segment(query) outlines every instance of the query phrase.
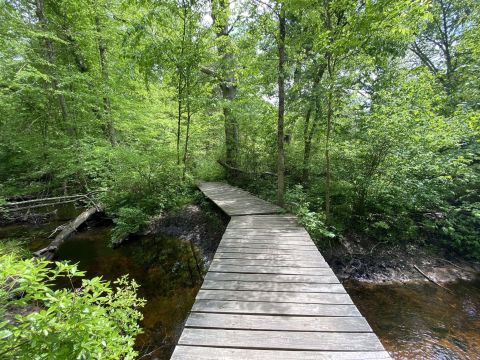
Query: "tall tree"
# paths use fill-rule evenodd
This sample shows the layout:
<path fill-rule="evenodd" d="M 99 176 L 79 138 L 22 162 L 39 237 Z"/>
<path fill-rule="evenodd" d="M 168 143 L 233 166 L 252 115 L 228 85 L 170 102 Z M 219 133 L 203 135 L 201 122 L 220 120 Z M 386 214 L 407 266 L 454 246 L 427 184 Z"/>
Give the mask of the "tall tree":
<path fill-rule="evenodd" d="M 230 0 L 212 0 L 211 4 L 212 8 L 211 14 L 213 21 L 213 26 L 215 30 L 217 39 L 216 40 L 217 49 L 220 60 L 219 73 L 215 75 L 218 79 L 223 99 L 223 111 L 225 131 L 226 163 L 233 167 L 237 166 L 239 147 L 239 126 L 237 118 L 233 108 L 233 103 L 237 94 L 237 80 L 235 74 L 235 58 L 230 37 L 230 34 L 234 27 L 230 22 Z M 205 72 L 211 73 L 208 69 L 204 69 Z"/>
<path fill-rule="evenodd" d="M 280 2 L 278 5 L 279 9 L 278 10 L 278 113 L 277 136 L 277 201 L 280 207 L 284 205 L 285 187 L 285 166 L 284 143 L 284 136 L 285 98 L 285 68 L 286 56 L 285 51 L 286 29 L 286 23 L 285 8 L 284 4 Z"/>
<path fill-rule="evenodd" d="M 473 26 L 474 22 L 471 16 L 474 12 L 475 1 L 469 0 L 433 0 L 430 11 L 431 19 L 427 21 L 424 29 L 410 47 L 411 51 L 417 56 L 421 63 L 427 67 L 443 86 L 449 97 L 449 104 L 454 106 L 461 100 L 457 98 L 457 88 L 459 84 L 458 70 L 462 63 L 461 57 L 465 63 L 466 54 L 459 47 L 463 33 Z"/>

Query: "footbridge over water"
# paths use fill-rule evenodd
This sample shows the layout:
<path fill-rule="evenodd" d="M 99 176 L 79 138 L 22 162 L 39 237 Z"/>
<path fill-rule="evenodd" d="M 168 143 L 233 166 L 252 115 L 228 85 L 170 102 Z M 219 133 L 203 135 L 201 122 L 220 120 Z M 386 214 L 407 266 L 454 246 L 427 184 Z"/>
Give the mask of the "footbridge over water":
<path fill-rule="evenodd" d="M 284 213 L 283 209 L 256 197 L 247 192 L 224 183 L 213 182 L 199 184 L 199 189 L 231 218 L 186 323 L 185 327 L 172 356 L 172 360 L 324 360 L 370 360 L 391 359 L 374 333 L 316 247 L 306 230 L 298 224 L 295 217 Z"/>

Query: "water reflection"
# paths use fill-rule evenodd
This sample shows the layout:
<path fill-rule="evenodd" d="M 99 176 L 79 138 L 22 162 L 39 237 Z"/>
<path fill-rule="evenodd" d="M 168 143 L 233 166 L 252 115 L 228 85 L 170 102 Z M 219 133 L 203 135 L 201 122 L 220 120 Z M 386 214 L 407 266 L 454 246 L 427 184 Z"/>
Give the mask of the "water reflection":
<path fill-rule="evenodd" d="M 163 235 L 142 237 L 114 250 L 107 245 L 110 234 L 110 226 L 98 226 L 93 230 L 89 230 L 78 233 L 75 237 L 65 243 L 59 250 L 58 256 L 59 260 L 69 260 L 73 262 L 79 262 L 79 269 L 86 270 L 89 277 L 100 276 L 108 280 L 112 280 L 129 273 L 141 286 L 139 295 L 147 299 L 147 306 L 143 309 L 144 317 L 142 326 L 145 332 L 137 338 L 137 347 L 145 354 L 157 348 L 153 355 L 160 359 L 168 359 L 180 334 L 197 292 L 202 278 L 203 266 L 202 256 L 197 248 L 191 247 L 190 243 L 173 237 Z"/>
<path fill-rule="evenodd" d="M 480 359 L 480 282 L 460 282 L 449 286 L 452 293 L 430 284 L 404 285 L 366 285 L 355 283 L 345 284 L 353 300 L 380 338 L 385 347 L 395 359 Z"/>
<path fill-rule="evenodd" d="M 88 277 L 100 276 L 108 280 L 113 280 L 125 274 L 130 274 L 140 285 L 140 296 L 148 300 L 143 310 L 144 316 L 143 325 L 144 333 L 137 338 L 136 345 L 142 354 L 153 352 L 150 358 L 165 360 L 169 359 L 192 305 L 202 279 L 201 274 L 204 268 L 202 252 L 188 242 L 173 237 L 161 235 L 138 238 L 116 249 L 112 249 L 109 245 L 111 224 L 92 224 L 84 228 L 60 247 L 57 260 L 68 260 L 78 264 L 81 270 L 86 270 Z M 0 227 L 0 239 L 15 239 L 26 243 L 32 252 L 46 246 L 51 240 L 47 239 L 54 229 L 77 215 L 81 211 L 72 206 L 58 208 L 56 215 L 49 223 L 35 225 L 27 224 L 18 224 Z M 149 356 L 141 358 L 148 360 Z"/>

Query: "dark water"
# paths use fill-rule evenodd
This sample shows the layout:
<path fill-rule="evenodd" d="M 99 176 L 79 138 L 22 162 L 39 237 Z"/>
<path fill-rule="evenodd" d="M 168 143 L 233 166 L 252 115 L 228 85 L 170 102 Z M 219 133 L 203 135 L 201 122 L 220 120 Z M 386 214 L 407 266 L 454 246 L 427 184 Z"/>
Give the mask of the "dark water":
<path fill-rule="evenodd" d="M 154 353 L 141 359 L 169 359 L 193 303 L 201 281 L 199 272 L 203 271 L 203 263 L 198 268 L 189 243 L 170 236 L 155 236 L 141 237 L 113 250 L 109 245 L 111 225 L 105 224 L 97 224 L 93 226 L 84 228 L 60 247 L 57 260 L 68 260 L 74 263 L 79 263 L 79 269 L 87 271 L 87 277 L 101 276 L 107 280 L 113 280 L 125 274 L 136 280 L 140 285 L 139 295 L 148 301 L 143 311 L 144 317 L 142 324 L 144 333 L 137 337 L 136 345 L 141 354 Z M 0 228 L 0 239 L 13 238 L 25 241 L 30 250 L 37 250 L 48 244 L 48 235 L 60 224 L 65 223 L 65 219 L 75 215 L 75 209 L 63 209 L 51 223 L 40 225 L 14 225 Z M 201 262 L 202 256 L 199 249 L 194 249 L 198 258 Z"/>
<path fill-rule="evenodd" d="M 402 285 L 364 285 L 356 283 L 346 284 L 347 290 L 363 315 L 365 316 L 385 347 L 395 359 L 431 359 L 448 360 L 467 359 L 476 360 L 480 359 L 480 282 L 461 282 L 447 286 L 452 292 L 452 294 L 432 284 Z"/>

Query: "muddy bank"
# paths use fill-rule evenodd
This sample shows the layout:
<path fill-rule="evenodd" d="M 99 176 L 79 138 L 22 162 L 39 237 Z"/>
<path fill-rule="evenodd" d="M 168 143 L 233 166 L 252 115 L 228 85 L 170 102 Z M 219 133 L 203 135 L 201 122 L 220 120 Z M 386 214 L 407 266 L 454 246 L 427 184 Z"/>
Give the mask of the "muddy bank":
<path fill-rule="evenodd" d="M 179 238 L 184 240 L 193 242 L 196 246 L 202 249 L 207 261 L 211 260 L 226 228 L 229 218 L 219 211 L 213 208 L 202 207 L 197 205 L 188 205 L 180 210 L 160 216 L 152 220 L 145 232 L 145 235 L 165 234 Z"/>
<path fill-rule="evenodd" d="M 447 283 L 462 280 L 470 281 L 477 279 L 480 275 L 480 264 L 462 259 L 447 256 L 430 248 L 417 245 L 388 245 L 378 246 L 372 250 L 371 246 L 368 250 L 358 244 L 344 241 L 334 248 L 323 251 L 324 256 L 341 281 L 351 280 L 376 284 L 384 284 L 426 282 Z"/>

